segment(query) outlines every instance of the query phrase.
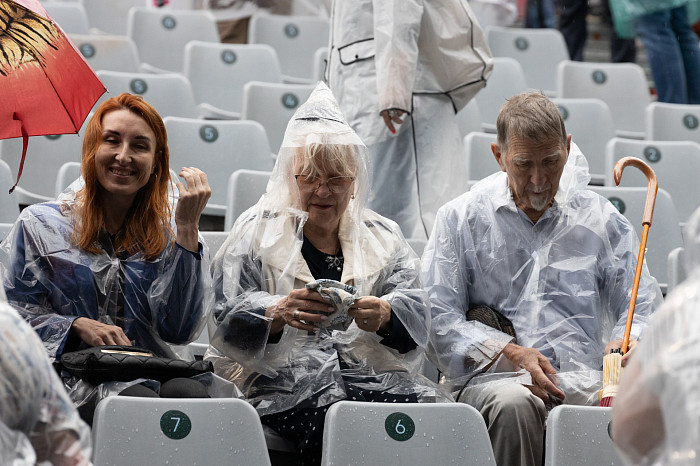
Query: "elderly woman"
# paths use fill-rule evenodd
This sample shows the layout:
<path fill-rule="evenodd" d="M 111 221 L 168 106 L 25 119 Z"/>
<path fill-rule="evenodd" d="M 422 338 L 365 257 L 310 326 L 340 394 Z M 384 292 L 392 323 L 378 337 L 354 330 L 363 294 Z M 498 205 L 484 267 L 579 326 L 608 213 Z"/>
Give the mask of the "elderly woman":
<path fill-rule="evenodd" d="M 47 356 L 41 341 L 29 325 L 5 302 L 3 296 L 0 309 L 0 464 L 7 465 L 44 464 L 73 466 L 89 464 L 91 450 L 90 429 L 80 418 Z"/>
<path fill-rule="evenodd" d="M 198 336 L 209 310 L 210 281 L 198 236 L 199 217 L 210 195 L 206 174 L 194 168 L 183 168 L 180 174 L 187 184 L 177 183 L 179 194 L 173 218 L 167 137 L 163 121 L 154 108 L 136 95 L 122 94 L 101 104 L 88 124 L 84 135 L 81 171 L 85 183 L 75 182 L 55 201 L 30 206 L 22 212 L 2 247 L 9 256 L 4 276 L 4 287 L 8 300 L 39 334 L 51 360 L 58 359 L 65 352 L 98 345 L 134 345 L 146 348 L 160 356 L 173 357 L 173 352 L 166 343 L 185 344 Z"/>
<path fill-rule="evenodd" d="M 365 208 L 368 192 L 367 149 L 344 120 L 329 89 L 320 83 L 307 102 L 297 110 L 289 124 L 267 191 L 257 204 L 238 218 L 227 241 L 212 263 L 216 300 L 214 314 L 218 324 L 207 357 L 213 359 L 216 373 L 236 382 L 260 413 L 262 422 L 297 444 L 302 462 L 319 463 L 324 416 L 329 404 L 342 399 L 399 402 L 432 401 L 441 396 L 427 379 L 417 375 L 428 338 L 428 310 L 426 296 L 418 280 L 419 261 L 402 236 L 396 224 Z M 356 288 L 357 296 L 349 309 L 349 322 L 328 317 L 337 307 L 306 285 L 318 279 L 331 279 Z"/>

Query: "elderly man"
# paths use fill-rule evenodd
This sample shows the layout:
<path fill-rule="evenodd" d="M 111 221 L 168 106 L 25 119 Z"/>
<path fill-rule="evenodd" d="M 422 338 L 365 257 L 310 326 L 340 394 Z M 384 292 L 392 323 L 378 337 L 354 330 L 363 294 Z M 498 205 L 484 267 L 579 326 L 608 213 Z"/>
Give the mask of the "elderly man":
<path fill-rule="evenodd" d="M 479 182 L 472 190 L 441 207 L 423 258 L 423 279 L 432 303 L 431 345 L 430 356 L 454 386 L 458 400 L 475 406 L 485 417 L 498 465 L 540 465 L 542 460 L 543 432 L 547 409 L 560 402 L 597 404 L 596 392 L 602 385 L 602 357 L 609 348 L 617 346 L 624 330 L 639 245 L 633 227 L 605 198 L 585 189 L 590 178 L 584 157 L 571 141 L 557 107 L 542 94 L 528 93 L 515 96 L 503 105 L 497 121 L 498 142 L 491 147 L 502 171 Z M 645 266 L 641 280 L 632 334 L 638 337 L 653 309 L 662 301 L 660 288 Z"/>

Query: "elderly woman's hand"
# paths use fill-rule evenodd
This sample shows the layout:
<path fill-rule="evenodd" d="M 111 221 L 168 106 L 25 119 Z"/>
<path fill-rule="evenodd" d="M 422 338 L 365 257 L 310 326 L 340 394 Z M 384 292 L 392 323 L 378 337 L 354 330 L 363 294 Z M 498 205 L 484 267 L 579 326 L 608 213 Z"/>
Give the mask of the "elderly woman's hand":
<path fill-rule="evenodd" d="M 197 168 L 191 167 L 184 167 L 179 174 L 180 177 L 184 178 L 187 184 L 180 182 L 176 183 L 179 193 L 179 197 L 175 214 L 175 222 L 177 226 L 177 235 L 176 242 L 183 247 L 193 252 L 198 252 L 199 247 L 198 238 L 198 232 L 200 216 L 207 202 L 211 195 L 211 190 L 209 186 L 206 174 Z"/>
<path fill-rule="evenodd" d="M 332 313 L 334 309 L 319 293 L 305 288 L 293 290 L 288 296 L 284 298 L 275 305 L 269 307 L 266 312 L 266 316 L 274 318 L 270 331 L 273 335 L 279 333 L 287 325 L 302 330 L 314 332 L 318 330 L 314 324 L 328 319 L 327 314 Z"/>
<path fill-rule="evenodd" d="M 356 299 L 347 313 L 353 317 L 358 328 L 368 332 L 376 332 L 381 329 L 385 331 L 390 329 L 391 323 L 391 306 L 388 301 L 374 296 L 367 296 Z"/>
<path fill-rule="evenodd" d="M 405 112 L 401 110 L 391 109 L 393 110 L 383 110 L 380 114 L 383 120 L 385 125 L 392 133 L 396 133 L 394 123 L 399 124 L 399 125 L 403 123 L 402 116 Z"/>

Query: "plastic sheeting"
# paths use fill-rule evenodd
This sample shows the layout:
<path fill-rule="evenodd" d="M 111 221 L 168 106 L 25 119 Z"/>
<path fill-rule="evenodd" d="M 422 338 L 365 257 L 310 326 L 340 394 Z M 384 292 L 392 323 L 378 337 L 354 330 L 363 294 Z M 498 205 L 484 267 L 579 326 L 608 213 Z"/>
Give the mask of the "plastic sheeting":
<path fill-rule="evenodd" d="M 126 335 L 135 345 L 149 349 L 159 356 L 176 357 L 167 343 L 185 344 L 197 338 L 211 309 L 213 298 L 210 291 L 211 281 L 208 271 L 207 252 L 195 254 L 179 246 L 171 239 L 159 257 L 154 260 L 146 260 L 140 251 L 133 254 L 114 253 L 109 235 L 105 233 L 99 238 L 101 254 L 86 253 L 74 246 L 73 237 L 74 214 L 78 208 L 75 202 L 75 192 L 83 185 L 81 180 L 74 182 L 56 201 L 31 206 L 23 210 L 10 233 L 0 246 L 3 252 L 3 283 L 8 300 L 32 326 L 40 336 L 51 359 L 58 359 L 66 348 L 70 327 L 76 318 L 85 317 L 123 328 Z M 170 226 L 176 231 L 173 218 Z"/>
<path fill-rule="evenodd" d="M 512 337 L 476 322 L 465 320 L 466 310 L 477 305 L 487 305 L 501 312 L 513 322 L 519 345 L 537 349 L 548 358 L 558 373 L 554 378 L 570 403 L 595 404 L 598 400 L 595 392 L 602 387 L 602 360 L 606 343 L 623 335 L 639 245 L 633 226 L 604 198 L 584 188 L 590 179 L 586 160 L 573 143 L 554 203 L 535 224 L 514 204 L 505 173 L 500 171 L 476 184 L 471 191 L 444 206 L 439 212 L 436 225 L 423 257 L 423 280 L 432 303 L 431 342 L 430 357 L 445 374 L 453 389 L 458 390 L 466 383 L 475 386 L 494 378 L 480 374 L 498 357 L 502 358 L 488 369 L 487 374 L 501 372 L 497 378 L 511 378 L 516 382 L 521 375 L 500 353 Z M 632 333 L 633 337 L 640 335 L 650 315 L 662 300 L 660 289 L 645 265 L 641 279 Z"/>
<path fill-rule="evenodd" d="M 89 464 L 92 448 L 89 428 L 80 418 L 47 356 L 44 347 L 34 331 L 10 306 L 3 302 L 0 306 L 0 464 L 12 466 L 42 464 Z"/>
<path fill-rule="evenodd" d="M 266 192 L 257 203 L 238 218 L 226 242 L 212 262 L 216 299 L 214 314 L 218 325 L 206 357 L 214 360 L 216 372 L 237 384 L 261 415 L 283 411 L 303 403 L 305 407 L 326 405 L 345 397 L 343 378 L 349 378 L 366 388 L 397 394 L 417 394 L 422 401 L 446 400 L 437 387 L 419 374 L 424 349 L 428 341 L 429 314 L 427 297 L 419 282 L 419 260 L 403 238 L 396 224 L 365 208 L 368 192 L 367 149 L 346 122 L 326 85 L 320 84 L 306 103 L 299 108 L 289 123 L 282 146 Z M 345 260 L 340 281 L 356 288 L 360 296 L 377 296 L 389 301 L 394 316 L 405 328 L 418 347 L 403 354 L 382 344 L 382 337 L 359 329 L 354 322 L 320 329 L 316 335 L 286 325 L 277 344 L 268 340 L 271 322 L 264 311 L 292 292 L 314 280 L 301 253 L 304 226 L 309 214 L 301 210 L 300 193 L 294 177 L 294 160 L 297 149 L 314 143 L 348 145 L 347 153 L 355 170 L 354 194 L 340 220 L 338 235 Z"/>
<path fill-rule="evenodd" d="M 685 231 L 688 278 L 667 296 L 664 304 L 654 316 L 648 328 L 623 371 L 622 378 L 613 406 L 613 440 L 622 448 L 621 452 L 628 465 L 697 465 L 700 461 L 700 365 L 698 361 L 700 353 L 700 320 L 697 313 L 700 308 L 700 210 L 696 210 L 690 220 Z"/>
<path fill-rule="evenodd" d="M 370 149 L 372 168 L 372 188 L 375 195 L 370 200 L 370 208 L 398 223 L 406 237 L 427 239 L 438 207 L 466 191 L 464 150 L 455 116 L 485 84 L 492 71 L 492 60 L 485 36 L 466 0 L 334 0 L 331 15 L 331 32 L 326 79 L 335 95 L 348 122 Z M 402 110 L 408 114 L 393 135 L 385 125 L 379 112 L 391 109 Z"/>

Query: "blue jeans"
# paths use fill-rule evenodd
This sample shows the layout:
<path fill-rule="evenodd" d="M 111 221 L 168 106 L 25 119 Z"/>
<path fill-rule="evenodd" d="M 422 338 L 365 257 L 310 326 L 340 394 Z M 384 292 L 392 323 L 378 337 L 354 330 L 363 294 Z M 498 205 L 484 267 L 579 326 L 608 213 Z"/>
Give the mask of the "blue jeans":
<path fill-rule="evenodd" d="M 554 4 L 553 0 L 527 0 L 527 5 L 525 26 L 528 28 L 555 28 L 555 17 Z"/>
<path fill-rule="evenodd" d="M 700 48 L 698 44 L 698 37 L 692 29 L 687 16 L 687 11 L 685 5 L 672 9 L 659 11 L 640 16 L 635 21 L 635 30 L 646 49 L 652 75 L 656 88 L 659 102 L 687 104 L 700 104 Z"/>

